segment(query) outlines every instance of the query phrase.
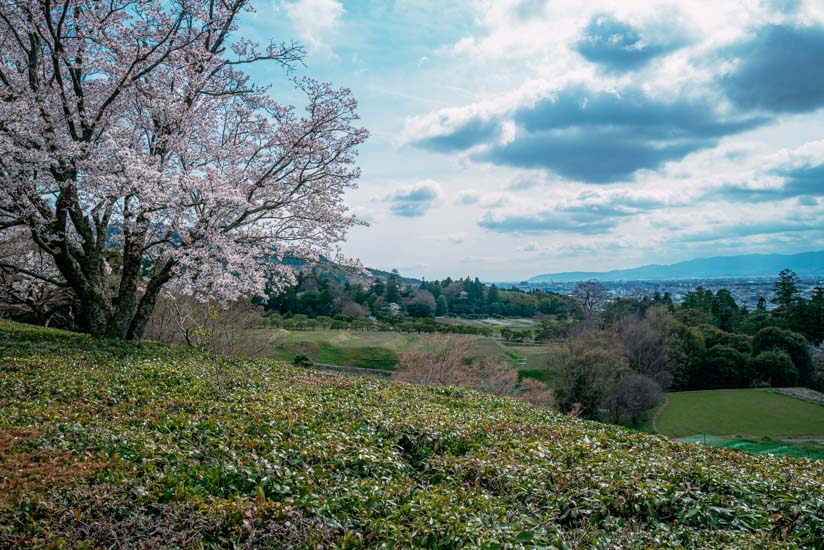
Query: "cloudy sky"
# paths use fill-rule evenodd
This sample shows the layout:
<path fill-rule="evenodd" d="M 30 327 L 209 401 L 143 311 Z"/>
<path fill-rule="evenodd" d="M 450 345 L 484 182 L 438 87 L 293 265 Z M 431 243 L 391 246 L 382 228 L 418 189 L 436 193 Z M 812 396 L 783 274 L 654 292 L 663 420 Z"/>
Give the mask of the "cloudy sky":
<path fill-rule="evenodd" d="M 303 42 L 309 53 L 299 72 L 352 89 L 371 137 L 361 150 L 362 185 L 348 197 L 351 208 L 371 226 L 353 231 L 344 251 L 373 267 L 398 268 L 405 275 L 433 278 L 471 274 L 486 280 L 517 280 L 541 273 L 572 270 L 603 270 L 717 255 L 762 252 L 790 253 L 824 248 L 824 0 L 618 1 L 550 0 L 291 0 L 260 1 L 240 32 L 264 42 L 270 37 Z M 296 100 L 278 68 L 257 69 L 256 79 L 273 83 L 273 92 L 285 102 Z"/>

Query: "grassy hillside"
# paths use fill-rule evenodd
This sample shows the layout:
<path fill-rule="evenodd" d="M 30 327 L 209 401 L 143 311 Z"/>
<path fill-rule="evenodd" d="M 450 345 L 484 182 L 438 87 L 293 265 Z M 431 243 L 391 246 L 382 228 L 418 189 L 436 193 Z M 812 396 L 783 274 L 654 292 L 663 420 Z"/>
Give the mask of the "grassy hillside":
<path fill-rule="evenodd" d="M 218 384 L 212 364 L 196 354 L 155 345 L 132 346 L 0 321 L 0 547 L 41 545 L 54 547 L 169 546 L 370 547 L 489 548 L 565 546 L 712 547 L 755 548 L 818 544 L 824 537 L 824 461 L 756 456 L 674 442 L 614 427 L 556 416 L 514 400 L 455 389 L 434 389 L 300 370 L 269 361 L 225 360 Z"/>
<path fill-rule="evenodd" d="M 680 392 L 667 394 L 668 403 L 657 418 L 656 425 L 659 432 L 672 437 L 683 437 L 701 433 L 708 433 L 716 435 L 732 435 L 781 438 L 798 437 L 824 437 L 824 406 L 767 390 L 741 389 L 737 390 L 723 390 Z"/>

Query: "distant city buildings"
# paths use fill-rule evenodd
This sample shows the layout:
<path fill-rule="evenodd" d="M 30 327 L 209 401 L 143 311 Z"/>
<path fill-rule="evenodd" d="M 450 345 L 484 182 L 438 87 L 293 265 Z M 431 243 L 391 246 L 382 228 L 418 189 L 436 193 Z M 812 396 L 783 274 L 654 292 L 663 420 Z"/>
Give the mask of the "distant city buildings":
<path fill-rule="evenodd" d="M 703 279 L 652 281 L 607 281 L 601 282 L 608 295 L 614 298 L 651 296 L 656 292 L 662 294 L 669 292 L 674 302 L 680 302 L 687 293 L 700 286 L 714 292 L 723 288 L 729 291 L 739 305 L 745 305 L 750 309 L 755 308 L 761 296 L 767 300 L 767 308 L 770 309 L 775 306 L 769 301 L 773 294 L 773 286 L 777 278 L 735 278 L 733 279 Z M 575 288 L 578 282 L 554 282 L 531 283 L 525 281 L 517 283 L 495 283 L 502 288 L 517 288 L 524 291 L 543 290 L 569 295 Z M 803 297 L 810 298 L 814 287 L 824 285 L 824 278 L 816 277 L 801 277 L 799 285 Z"/>

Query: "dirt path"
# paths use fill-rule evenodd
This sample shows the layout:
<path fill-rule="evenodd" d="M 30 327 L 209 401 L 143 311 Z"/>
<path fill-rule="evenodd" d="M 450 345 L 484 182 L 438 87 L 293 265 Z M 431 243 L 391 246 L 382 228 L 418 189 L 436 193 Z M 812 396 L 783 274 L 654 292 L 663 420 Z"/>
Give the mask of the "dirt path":
<path fill-rule="evenodd" d="M 660 434 L 661 432 L 658 430 L 657 423 L 658 418 L 662 412 L 669 404 L 668 398 L 664 394 L 664 400 L 663 402 L 656 411 L 652 419 L 652 427 L 655 432 Z"/>
<path fill-rule="evenodd" d="M 824 393 L 821 393 L 808 388 L 800 387 L 787 387 L 783 388 L 772 388 L 773 391 L 797 398 L 815 402 L 824 405 Z"/>

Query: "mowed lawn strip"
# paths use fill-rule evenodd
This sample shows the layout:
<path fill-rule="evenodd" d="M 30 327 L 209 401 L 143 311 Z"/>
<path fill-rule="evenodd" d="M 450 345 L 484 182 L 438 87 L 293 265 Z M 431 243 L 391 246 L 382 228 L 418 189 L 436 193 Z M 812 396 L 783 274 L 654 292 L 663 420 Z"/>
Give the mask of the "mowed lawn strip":
<path fill-rule="evenodd" d="M 297 354 L 305 354 L 315 362 L 338 365 L 389 370 L 395 370 L 399 360 L 399 354 L 411 351 L 426 351 L 433 336 L 425 334 L 382 331 L 349 331 L 341 330 L 289 331 L 278 329 L 256 329 L 269 331 L 274 330 L 284 339 L 271 350 L 269 356 L 274 359 L 291 362 Z M 504 360 L 511 360 L 507 352 L 498 341 L 488 337 L 478 337 L 472 351 L 479 357 L 498 357 Z M 537 353 L 534 349 L 529 351 L 533 356 Z"/>
<path fill-rule="evenodd" d="M 767 390 L 739 389 L 667 393 L 669 402 L 658 418 L 656 424 L 659 432 L 670 437 L 684 437 L 702 433 L 721 435 L 737 435 L 753 437 L 824 437 L 824 406 Z"/>

